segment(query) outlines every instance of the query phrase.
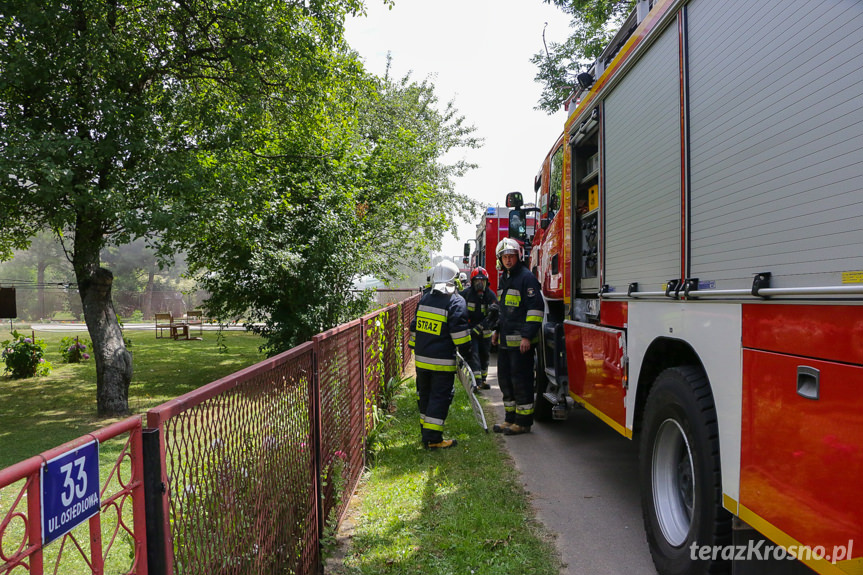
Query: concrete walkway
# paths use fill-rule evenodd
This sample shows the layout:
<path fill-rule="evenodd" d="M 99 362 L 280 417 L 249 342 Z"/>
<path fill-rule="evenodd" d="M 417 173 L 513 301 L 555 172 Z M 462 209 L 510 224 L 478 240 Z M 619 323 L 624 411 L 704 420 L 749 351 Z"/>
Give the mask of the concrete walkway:
<path fill-rule="evenodd" d="M 620 575 L 655 575 L 656 571 L 649 553 L 642 521 L 639 490 L 637 482 L 638 461 L 636 444 L 620 435 L 584 409 L 575 409 L 566 421 L 534 424 L 531 434 L 501 437 L 521 474 L 525 489 L 530 495 L 539 519 L 552 532 L 557 534 L 556 544 L 566 565 L 561 574 Z M 489 379 L 492 389 L 481 392 L 496 421 L 503 421 L 502 397 L 498 387 L 496 366 L 490 364 Z"/>

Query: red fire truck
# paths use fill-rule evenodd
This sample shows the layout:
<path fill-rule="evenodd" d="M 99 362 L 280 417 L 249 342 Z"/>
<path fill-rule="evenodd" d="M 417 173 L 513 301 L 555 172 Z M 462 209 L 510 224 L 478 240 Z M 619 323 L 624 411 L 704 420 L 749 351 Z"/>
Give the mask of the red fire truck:
<path fill-rule="evenodd" d="M 780 546 L 776 549 L 823 574 L 863 574 L 863 273 L 863 2 L 790 0 L 640 0 L 619 34 L 588 72 L 580 74 L 563 133 L 545 159 L 535 183 L 539 222 L 530 265 L 538 270 L 547 304 L 537 372 L 537 419 L 566 418 L 567 408 L 579 403 L 624 436 L 639 441 L 641 486 L 647 540 L 660 574 L 720 572 L 730 567 L 722 560 L 742 558 L 733 545 L 740 528 L 753 528 Z M 518 194 L 510 194 L 511 215 L 521 217 Z"/>
<path fill-rule="evenodd" d="M 481 221 L 477 224 L 476 239 L 467 241 L 464 246 L 464 259 L 468 262 L 471 270 L 478 266 L 484 267 L 489 275 L 489 288 L 496 294 L 500 273 L 497 269 L 495 249 L 499 241 L 509 236 L 509 219 L 510 209 L 506 207 L 490 207 L 486 209 Z M 535 220 L 534 214 L 535 209 L 531 203 L 519 208 L 526 214 L 523 220 L 527 230 L 534 232 Z M 475 241 L 475 248 L 471 251 L 471 241 Z M 529 255 L 529 244 L 527 251 Z"/>

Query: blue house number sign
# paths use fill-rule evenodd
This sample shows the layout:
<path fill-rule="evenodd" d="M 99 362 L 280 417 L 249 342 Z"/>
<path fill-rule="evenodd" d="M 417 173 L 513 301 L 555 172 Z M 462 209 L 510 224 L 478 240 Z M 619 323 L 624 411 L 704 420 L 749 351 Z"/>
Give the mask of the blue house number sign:
<path fill-rule="evenodd" d="M 41 475 L 42 523 L 43 545 L 63 535 L 82 522 L 97 514 L 100 509 L 99 452 L 99 442 L 95 440 L 82 446 L 58 456 L 43 465 Z"/>

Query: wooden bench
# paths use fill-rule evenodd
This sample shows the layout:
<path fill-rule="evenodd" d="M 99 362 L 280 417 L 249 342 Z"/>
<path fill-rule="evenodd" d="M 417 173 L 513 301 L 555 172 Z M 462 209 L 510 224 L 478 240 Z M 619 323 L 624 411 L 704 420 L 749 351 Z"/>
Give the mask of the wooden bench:
<path fill-rule="evenodd" d="M 194 325 L 198 325 L 202 336 L 202 316 L 201 312 L 190 312 L 186 318 L 174 318 L 171 313 L 155 313 L 155 319 L 156 339 L 169 337 L 174 340 L 183 339 L 187 340 L 192 339 L 190 336 L 190 326 Z M 164 335 L 164 331 L 168 331 L 169 335 Z M 202 339 L 202 337 L 198 337 L 197 339 Z"/>

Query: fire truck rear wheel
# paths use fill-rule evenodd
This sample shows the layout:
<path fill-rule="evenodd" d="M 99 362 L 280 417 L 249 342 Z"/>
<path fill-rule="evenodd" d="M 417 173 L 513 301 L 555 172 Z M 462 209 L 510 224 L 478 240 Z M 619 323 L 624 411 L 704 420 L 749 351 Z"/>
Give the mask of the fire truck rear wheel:
<path fill-rule="evenodd" d="M 702 546 L 721 546 L 731 544 L 731 516 L 721 505 L 721 472 L 716 411 L 708 380 L 702 369 L 694 365 L 664 369 L 657 378 L 647 400 L 640 444 L 640 467 L 639 474 L 644 523 L 650 551 L 658 572 L 662 575 L 705 574 L 729 573 L 730 567 L 727 561 L 700 560 L 697 555 Z"/>

